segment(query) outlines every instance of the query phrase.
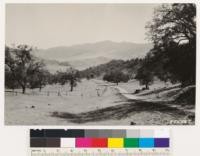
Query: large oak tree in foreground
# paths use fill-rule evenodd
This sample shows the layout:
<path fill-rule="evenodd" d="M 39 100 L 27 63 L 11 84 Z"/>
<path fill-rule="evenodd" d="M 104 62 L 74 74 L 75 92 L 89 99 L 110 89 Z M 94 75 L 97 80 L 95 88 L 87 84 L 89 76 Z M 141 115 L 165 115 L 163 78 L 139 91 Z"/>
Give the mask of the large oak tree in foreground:
<path fill-rule="evenodd" d="M 12 48 L 6 47 L 5 52 L 5 56 L 6 72 L 7 70 L 5 77 L 6 75 L 6 82 L 9 77 L 13 81 L 9 81 L 10 85 L 15 84 L 17 83 L 22 89 L 22 93 L 24 94 L 29 84 L 30 87 L 30 83 L 34 80 L 34 78 L 37 74 L 38 73 L 42 73 L 39 71 L 43 71 L 44 65 L 41 61 L 37 61 L 37 59 L 32 56 L 34 55 L 31 55 L 32 48 L 30 46 L 26 45 L 19 45 L 18 47 Z"/>
<path fill-rule="evenodd" d="M 162 79 L 168 79 L 172 81 L 177 81 L 181 82 L 183 86 L 193 84 L 195 84 L 195 74 L 196 68 L 195 70 L 196 60 L 196 8 L 195 4 L 185 3 L 179 3 L 177 4 L 165 4 L 159 7 L 155 11 L 154 16 L 152 21 L 148 23 L 146 27 L 149 31 L 148 32 L 148 36 L 150 40 L 154 42 L 154 48 L 149 52 L 151 56 L 151 67 L 149 67 L 154 73 L 156 75 Z"/>

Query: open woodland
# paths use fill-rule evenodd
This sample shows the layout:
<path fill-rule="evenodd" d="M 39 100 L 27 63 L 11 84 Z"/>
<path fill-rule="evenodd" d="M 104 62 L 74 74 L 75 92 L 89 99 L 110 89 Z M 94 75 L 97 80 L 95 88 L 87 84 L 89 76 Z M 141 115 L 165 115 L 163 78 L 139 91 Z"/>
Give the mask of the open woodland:
<path fill-rule="evenodd" d="M 165 4 L 155 8 L 154 18 L 146 24 L 147 37 L 152 44 L 152 46 L 143 57 L 134 57 L 127 59 L 117 59 L 105 60 L 100 64 L 90 66 L 83 69 L 79 69 L 73 66 L 67 61 L 62 62 L 46 60 L 35 55 L 36 49 L 32 46 L 24 44 L 5 47 L 5 123 L 8 125 L 65 125 L 84 124 L 91 125 L 95 124 L 102 125 L 193 125 L 195 122 L 195 101 L 196 79 L 196 8 L 195 4 Z M 49 69 L 49 64 L 55 67 L 54 72 Z M 62 70 L 56 70 L 58 66 L 62 66 Z M 134 49 L 131 53 L 135 53 Z"/>

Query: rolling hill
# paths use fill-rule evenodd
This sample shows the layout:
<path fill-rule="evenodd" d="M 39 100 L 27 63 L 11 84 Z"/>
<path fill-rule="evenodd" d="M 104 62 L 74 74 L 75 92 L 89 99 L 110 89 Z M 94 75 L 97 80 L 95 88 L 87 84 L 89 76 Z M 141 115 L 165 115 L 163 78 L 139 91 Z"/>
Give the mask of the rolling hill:
<path fill-rule="evenodd" d="M 102 42 L 90 43 L 82 44 L 70 46 L 65 46 L 55 47 L 47 49 L 40 49 L 34 52 L 36 56 L 46 60 L 55 60 L 61 62 L 66 62 L 73 66 L 74 67 L 81 70 L 93 66 L 106 63 L 110 61 L 110 60 L 117 59 L 125 60 L 138 57 L 139 58 L 140 58 L 144 57 L 147 52 L 152 48 L 152 44 L 139 44 L 128 42 L 120 42 L 104 41 L 100 41 Z"/>

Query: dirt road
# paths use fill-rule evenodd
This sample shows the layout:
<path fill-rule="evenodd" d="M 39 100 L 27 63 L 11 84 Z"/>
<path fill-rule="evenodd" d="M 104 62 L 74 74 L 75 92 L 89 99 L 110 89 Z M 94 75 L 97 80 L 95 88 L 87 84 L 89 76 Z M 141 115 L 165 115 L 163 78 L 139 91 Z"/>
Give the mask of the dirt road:
<path fill-rule="evenodd" d="M 104 84 L 104 82 L 99 82 L 100 85 L 105 85 L 106 87 L 106 91 L 109 92 L 108 96 L 103 100 L 101 101 L 101 105 L 106 106 L 109 102 L 111 105 L 111 103 L 115 104 L 115 105 L 107 107 L 103 107 L 99 108 L 100 109 L 90 111 L 73 114 L 74 113 L 62 112 L 54 112 L 53 116 L 65 119 L 73 123 L 82 124 L 94 124 L 93 122 L 101 124 L 107 125 L 114 123 L 125 125 L 133 124 L 136 125 L 163 125 L 175 124 L 174 121 L 177 124 L 180 124 L 179 121 L 187 122 L 191 122 L 186 120 L 187 113 L 183 111 L 176 108 L 170 107 L 170 105 L 167 105 L 161 102 L 160 103 L 156 102 L 149 102 L 140 100 L 140 98 L 132 100 L 126 98 L 120 94 L 119 95 L 119 90 L 112 86 L 114 85 Z M 193 124 L 192 122 L 190 123 L 186 123 L 189 124 Z M 118 97 L 115 96 L 117 95 Z"/>

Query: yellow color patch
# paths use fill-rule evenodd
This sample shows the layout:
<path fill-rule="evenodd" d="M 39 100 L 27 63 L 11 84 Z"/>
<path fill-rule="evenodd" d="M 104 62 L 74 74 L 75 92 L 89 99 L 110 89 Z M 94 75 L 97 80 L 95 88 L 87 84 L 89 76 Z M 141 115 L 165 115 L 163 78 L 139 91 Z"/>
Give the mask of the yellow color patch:
<path fill-rule="evenodd" d="M 122 138 L 108 138 L 108 148 L 123 148 L 124 143 L 124 139 Z"/>

